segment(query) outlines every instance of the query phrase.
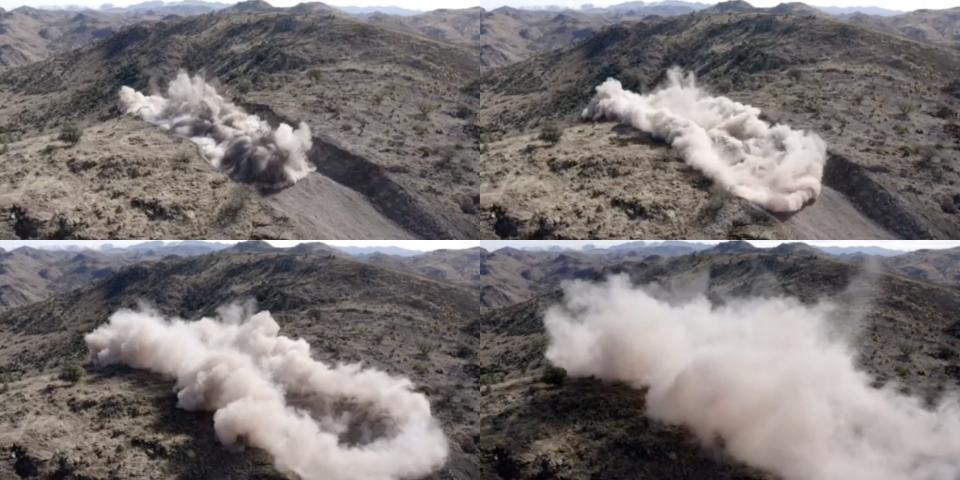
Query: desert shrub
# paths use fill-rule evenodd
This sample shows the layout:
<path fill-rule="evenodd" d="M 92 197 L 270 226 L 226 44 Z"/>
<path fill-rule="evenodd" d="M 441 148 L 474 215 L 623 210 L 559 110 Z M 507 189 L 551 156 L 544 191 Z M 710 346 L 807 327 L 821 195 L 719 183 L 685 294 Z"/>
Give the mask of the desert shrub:
<path fill-rule="evenodd" d="M 434 349 L 434 345 L 430 343 L 426 342 L 418 342 L 416 345 L 418 355 L 426 359 Z"/>
<path fill-rule="evenodd" d="M 957 203 L 954 198 L 947 196 L 942 198 L 940 203 L 941 209 L 944 213 L 953 214 L 958 213 Z"/>
<path fill-rule="evenodd" d="M 437 104 L 427 101 L 421 101 L 416 103 L 416 107 L 421 116 L 426 117 L 435 110 L 437 109 Z"/>
<path fill-rule="evenodd" d="M 71 383 L 76 383 L 82 377 L 83 373 L 83 369 L 78 364 L 74 363 L 69 363 L 71 364 L 64 365 L 61 370 L 58 377 L 61 380 Z"/>
<path fill-rule="evenodd" d="M 556 366 L 548 365 L 545 370 L 542 378 L 543 382 L 549 385 L 558 386 L 563 384 L 567 377 L 567 373 L 565 369 Z"/>
<path fill-rule="evenodd" d="M 247 203 L 249 194 L 242 186 L 235 186 L 230 191 L 226 200 L 220 206 L 215 215 L 215 220 L 218 225 L 223 226 L 235 223 L 244 209 Z"/>
<path fill-rule="evenodd" d="M 61 128 L 58 139 L 71 145 L 77 144 L 80 140 L 82 136 L 82 131 L 75 122 L 66 122 Z"/>
<path fill-rule="evenodd" d="M 960 80 L 953 80 L 943 88 L 943 92 L 960 99 Z"/>
<path fill-rule="evenodd" d="M 241 94 L 245 94 L 251 91 L 253 87 L 253 82 L 248 78 L 244 77 L 237 80 L 235 87 L 237 91 Z"/>
<path fill-rule="evenodd" d="M 550 145 L 558 144 L 562 136 L 562 130 L 555 123 L 549 123 L 542 126 L 538 139 Z"/>
<path fill-rule="evenodd" d="M 725 94 L 733 90 L 733 82 L 729 79 L 723 78 L 715 81 L 715 90 L 719 93 Z"/>
<path fill-rule="evenodd" d="M 948 120 L 956 117 L 956 113 L 952 109 L 945 105 L 940 105 L 934 110 L 933 115 L 938 118 Z"/>
<path fill-rule="evenodd" d="M 898 349 L 900 356 L 901 360 L 908 361 L 917 350 L 917 348 L 915 345 L 907 343 L 902 343 L 898 345 Z"/>
<path fill-rule="evenodd" d="M 904 117 L 909 116 L 916 108 L 915 104 L 908 102 L 904 101 L 897 104 L 897 108 L 900 114 Z"/>

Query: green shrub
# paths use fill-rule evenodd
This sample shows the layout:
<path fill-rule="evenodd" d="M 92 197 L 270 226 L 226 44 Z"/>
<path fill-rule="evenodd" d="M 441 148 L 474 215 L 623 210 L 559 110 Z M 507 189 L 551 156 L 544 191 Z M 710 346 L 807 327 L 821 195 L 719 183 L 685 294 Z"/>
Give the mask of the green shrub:
<path fill-rule="evenodd" d="M 82 136 L 82 131 L 76 123 L 71 121 L 64 124 L 61 128 L 58 138 L 61 141 L 65 142 L 70 145 L 74 145 L 78 143 Z"/>
<path fill-rule="evenodd" d="M 898 110 L 903 117 L 909 116 L 916 108 L 915 104 L 908 102 L 904 101 L 898 103 L 897 106 Z"/>
<path fill-rule="evenodd" d="M 556 124 L 550 123 L 544 125 L 541 129 L 538 139 L 550 145 L 558 144 L 562 136 L 562 130 Z"/>
<path fill-rule="evenodd" d="M 71 363 L 63 366 L 59 374 L 59 379 L 71 383 L 75 383 L 80 380 L 83 374 L 83 370 L 81 366 L 75 363 Z"/>
<path fill-rule="evenodd" d="M 243 77 L 236 81 L 235 89 L 241 94 L 245 94 L 251 91 L 253 87 L 253 83 L 249 78 Z"/>
<path fill-rule="evenodd" d="M 434 103 L 426 101 L 421 101 L 416 104 L 417 109 L 421 116 L 425 118 L 432 112 L 439 107 Z"/>
<path fill-rule="evenodd" d="M 430 343 L 426 342 L 418 342 L 416 345 L 419 357 L 420 356 L 423 358 L 427 358 L 434 349 L 434 345 Z"/>
<path fill-rule="evenodd" d="M 544 372 L 542 380 L 549 385 L 558 386 L 563 384 L 567 377 L 567 373 L 565 369 L 551 365 L 548 365 Z"/>

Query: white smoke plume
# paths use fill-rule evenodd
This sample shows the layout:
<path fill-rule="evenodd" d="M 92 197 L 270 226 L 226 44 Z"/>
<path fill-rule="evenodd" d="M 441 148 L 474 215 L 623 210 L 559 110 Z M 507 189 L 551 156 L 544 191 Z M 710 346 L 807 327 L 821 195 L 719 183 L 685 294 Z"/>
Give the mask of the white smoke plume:
<path fill-rule="evenodd" d="M 956 396 L 946 396 L 935 408 L 925 408 L 923 400 L 900 393 L 892 385 L 874 389 L 870 375 L 856 368 L 854 349 L 830 323 L 834 308 L 825 304 L 807 306 L 786 298 L 759 298 L 728 301 L 724 306 L 713 306 L 703 295 L 678 305 L 658 300 L 620 275 L 599 283 L 576 282 L 565 285 L 565 301 L 546 312 L 545 324 L 549 340 L 546 358 L 573 376 L 590 376 L 622 382 L 647 391 L 647 414 L 660 421 L 687 426 L 707 445 L 721 445 L 735 458 L 788 480 L 955 480 L 960 479 L 960 404 Z"/>
<path fill-rule="evenodd" d="M 212 411 L 218 441 L 230 446 L 241 441 L 272 454 L 276 468 L 305 480 L 384 480 L 420 478 L 443 466 L 448 452 L 447 440 L 431 413 L 429 402 L 423 394 L 415 392 L 410 380 L 356 364 L 341 364 L 331 367 L 311 358 L 308 342 L 279 335 L 279 327 L 267 310 L 252 315 L 253 310 L 234 305 L 220 309 L 217 317 L 191 321 L 168 319 L 149 309 L 117 311 L 106 323 L 84 337 L 92 360 L 96 365 L 124 364 L 175 379 L 179 408 Z M 346 436 L 356 437 L 355 441 L 343 441 Z"/>
<path fill-rule="evenodd" d="M 252 115 L 221 96 L 199 76 L 191 77 L 181 70 L 168 87 L 167 95 L 146 95 L 124 85 L 119 92 L 120 102 L 125 112 L 139 116 L 149 123 L 191 138 L 211 164 L 237 180 L 274 188 L 289 186 L 316 169 L 306 156 L 312 146 L 311 131 L 304 122 L 295 129 L 284 123 L 275 129 L 257 115 Z"/>
<path fill-rule="evenodd" d="M 774 212 L 794 212 L 819 196 L 823 169 L 826 158 L 826 144 L 817 134 L 792 129 L 782 124 L 772 126 L 760 118 L 761 110 L 721 96 L 712 96 L 697 87 L 693 72 L 686 75 L 677 67 L 668 70 L 666 84 L 644 96 L 624 89 L 619 81 L 610 78 L 596 88 L 596 94 L 587 108 L 582 113 L 582 117 L 595 120 L 608 119 L 624 123 L 669 142 L 686 162 L 730 192 Z"/>

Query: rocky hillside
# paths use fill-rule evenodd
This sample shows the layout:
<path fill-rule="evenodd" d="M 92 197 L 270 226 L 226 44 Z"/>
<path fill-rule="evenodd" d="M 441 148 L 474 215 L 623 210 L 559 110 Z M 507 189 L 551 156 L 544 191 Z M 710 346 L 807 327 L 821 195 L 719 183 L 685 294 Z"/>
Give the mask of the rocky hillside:
<path fill-rule="evenodd" d="M 193 413 L 177 409 L 170 382 L 155 375 L 124 368 L 95 369 L 83 364 L 86 353 L 82 336 L 107 320 L 113 311 L 147 301 L 165 314 L 191 319 L 213 314 L 218 306 L 252 297 L 278 320 L 282 334 L 309 341 L 315 358 L 325 362 L 357 362 L 410 378 L 428 398 L 450 441 L 450 459 L 432 479 L 480 479 L 477 449 L 477 316 L 480 312 L 472 289 L 361 263 L 320 251 L 275 251 L 243 245 L 216 254 L 133 265 L 91 287 L 0 312 L 0 363 L 4 377 L 0 400 L 0 449 L 4 452 L 0 478 L 19 478 L 15 472 L 31 471 L 43 478 L 138 478 L 153 475 L 182 478 L 283 478 L 263 452 L 226 449 L 216 441 L 211 413 Z M 77 365 L 83 365 L 73 378 L 61 373 Z"/>
<path fill-rule="evenodd" d="M 955 286 L 960 287 L 960 249 L 954 248 L 941 250 L 920 250 L 897 256 L 883 259 L 882 263 L 888 268 L 898 273 L 918 280 Z"/>
<path fill-rule="evenodd" d="M 913 40 L 951 47 L 960 48 L 960 7 L 950 9 L 936 10 L 923 9 L 895 16 L 878 16 L 858 14 L 848 17 L 851 23 L 871 28 L 888 33 L 904 36 Z"/>
<path fill-rule="evenodd" d="M 486 250 L 478 247 L 469 249 L 447 250 L 435 250 L 412 256 L 400 256 L 377 253 L 357 258 L 358 260 L 400 271 L 407 271 L 440 281 L 450 282 L 462 285 L 475 287 L 479 285 L 481 265 L 486 256 Z"/>
<path fill-rule="evenodd" d="M 704 448 L 688 430 L 651 420 L 645 416 L 645 393 L 622 385 L 590 379 L 564 379 L 549 372 L 543 356 L 546 343 L 543 327 L 543 310 L 559 301 L 562 294 L 554 289 L 521 303 L 490 311 L 482 319 L 481 350 L 481 454 L 488 468 L 501 478 L 634 478 L 638 473 L 649 478 L 700 478 L 773 479 L 769 474 L 743 466 L 718 449 Z M 771 250 L 757 250 L 741 244 L 733 244 L 693 255 L 622 262 L 597 271 L 586 277 L 598 279 L 610 273 L 626 273 L 636 285 L 656 284 L 660 292 L 678 300 L 701 291 L 716 302 L 732 298 L 787 295 L 805 302 L 830 301 L 839 305 L 842 328 L 857 328 L 856 344 L 860 363 L 881 383 L 899 381 L 903 391 L 932 400 L 960 384 L 960 356 L 956 348 L 960 328 L 955 313 L 960 304 L 960 290 L 885 272 L 875 264 L 843 261 L 797 245 Z"/>
<path fill-rule="evenodd" d="M 12 251 L 0 253 L 0 309 L 25 305 L 99 281 L 112 275 L 115 271 L 134 262 L 123 255 L 110 255 L 93 252 L 46 251 L 27 248 L 20 248 Z"/>
<path fill-rule="evenodd" d="M 91 10 L 77 11 L 50 10 L 27 7 L 20 7 L 9 11 L 0 10 L 0 68 L 20 66 L 47 58 L 59 53 L 69 51 L 110 36 L 118 29 L 149 18 L 136 18 Z"/>
<path fill-rule="evenodd" d="M 569 10 L 560 12 L 536 10 L 524 10 L 508 7 L 502 7 L 486 13 L 483 20 L 480 51 L 481 61 L 485 67 L 495 67 L 511 64 L 528 58 L 538 53 L 569 47 L 590 38 L 600 29 L 617 21 L 611 17 Z"/>
<path fill-rule="evenodd" d="M 158 242 L 146 242 L 126 248 L 111 248 L 100 250 L 53 250 L 22 247 L 7 251 L 0 251 L 0 309 L 25 305 L 76 289 L 83 288 L 109 277 L 118 270 L 139 262 L 154 261 L 169 257 L 198 255 L 213 252 L 220 248 L 219 244 L 194 242 L 178 242 L 165 244 Z"/>
<path fill-rule="evenodd" d="M 479 59 L 466 49 L 324 13 L 267 12 L 247 9 L 135 25 L 85 49 L 0 73 L 0 164 L 19 166 L 0 170 L 0 209 L 12 213 L 12 225 L 0 226 L 4 237 L 185 238 L 340 238 L 475 237 L 477 223 L 476 93 L 467 88 L 479 69 Z M 117 93 L 122 85 L 142 90 L 163 89 L 180 69 L 204 74 L 229 99 L 276 125 L 281 122 L 310 124 L 314 137 L 309 157 L 318 171 L 283 191 L 265 194 L 214 171 L 192 143 L 119 112 Z M 61 128 L 75 122 L 82 134 L 76 143 L 59 141 Z"/>
<path fill-rule="evenodd" d="M 960 232 L 960 192 L 955 187 L 960 175 L 954 166 L 960 152 L 960 97 L 955 84 L 960 72 L 960 50 L 916 42 L 824 16 L 749 12 L 705 13 L 615 25 L 573 48 L 546 53 L 516 64 L 489 71 L 483 81 L 481 192 L 485 235 L 490 237 L 555 238 L 955 238 Z M 599 83 L 612 76 L 634 91 L 648 92 L 663 80 L 665 71 L 675 64 L 697 74 L 700 84 L 713 93 L 761 108 L 767 118 L 818 133 L 827 141 L 830 156 L 824 174 L 825 189 L 818 202 L 791 216 L 771 216 L 762 210 L 714 192 L 711 182 L 682 163 L 667 146 L 632 129 L 608 123 L 580 123 L 579 116 Z M 557 134 L 540 139 L 541 129 L 557 122 Z"/>

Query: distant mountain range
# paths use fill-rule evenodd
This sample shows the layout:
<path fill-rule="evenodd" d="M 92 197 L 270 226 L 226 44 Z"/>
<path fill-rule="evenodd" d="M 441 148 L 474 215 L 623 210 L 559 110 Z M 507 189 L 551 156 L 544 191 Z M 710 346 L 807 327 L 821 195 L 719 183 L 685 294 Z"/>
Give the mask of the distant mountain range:
<path fill-rule="evenodd" d="M 192 15 L 208 13 L 228 8 L 236 2 L 210 2 L 202 0 L 187 0 L 167 2 L 160 0 L 151 0 L 127 6 L 118 6 L 111 3 L 106 3 L 94 9 L 75 5 L 42 8 L 49 10 L 63 10 L 74 11 L 93 10 L 112 13 L 141 13 L 150 12 L 158 14 Z M 714 4 L 698 2 L 689 2 L 673 0 L 665 0 L 657 2 L 631 1 L 616 4 L 605 7 L 598 7 L 590 3 L 583 4 L 578 8 L 570 8 L 558 6 L 522 6 L 510 7 L 526 10 L 563 11 L 571 10 L 589 13 L 622 13 L 629 12 L 668 16 L 688 13 L 711 8 Z M 423 14 L 425 10 L 407 8 L 394 5 L 368 6 L 347 6 L 331 5 L 331 7 L 351 15 L 364 16 L 375 14 L 402 16 L 411 16 Z M 868 5 L 848 7 L 825 6 L 812 7 L 833 16 L 847 16 L 857 14 L 880 16 L 896 16 L 907 12 Z M 721 2 L 715 5 L 738 3 L 742 2 Z"/>
<path fill-rule="evenodd" d="M 717 244 L 692 241 L 633 241 L 609 246 L 600 246 L 588 244 L 578 248 L 553 244 L 546 246 L 482 246 L 483 250 L 494 251 L 515 250 L 529 252 L 579 252 L 587 254 L 618 254 L 641 253 L 648 255 L 675 256 L 710 250 L 731 251 L 761 251 L 766 249 L 753 246 L 747 242 L 733 241 Z M 230 248 L 248 251 L 281 251 L 286 249 L 271 246 L 265 242 L 243 242 L 236 244 L 189 240 L 185 241 L 149 241 L 126 246 L 106 244 L 96 248 L 85 248 L 77 244 L 66 244 L 61 247 L 38 247 L 42 250 L 80 252 L 85 250 L 106 253 L 119 253 L 155 256 L 172 255 L 189 256 L 206 254 Z M 844 256 L 865 255 L 887 257 L 902 255 L 910 252 L 874 246 L 846 246 L 842 247 L 810 245 L 802 242 L 787 242 L 775 248 L 783 249 L 788 248 L 794 250 L 803 247 L 808 250 L 816 250 L 834 256 Z M 317 246 L 338 251 L 350 256 L 369 256 L 380 255 L 402 257 L 412 257 L 424 255 L 429 252 L 387 245 L 381 246 L 338 246 L 317 242 L 305 242 L 294 248 L 306 249 L 305 245 Z M 0 252 L 18 250 L 11 248 L 0 248 Z M 22 247 L 33 251 L 37 247 Z M 459 249 L 451 251 L 465 251 L 469 249 Z"/>

